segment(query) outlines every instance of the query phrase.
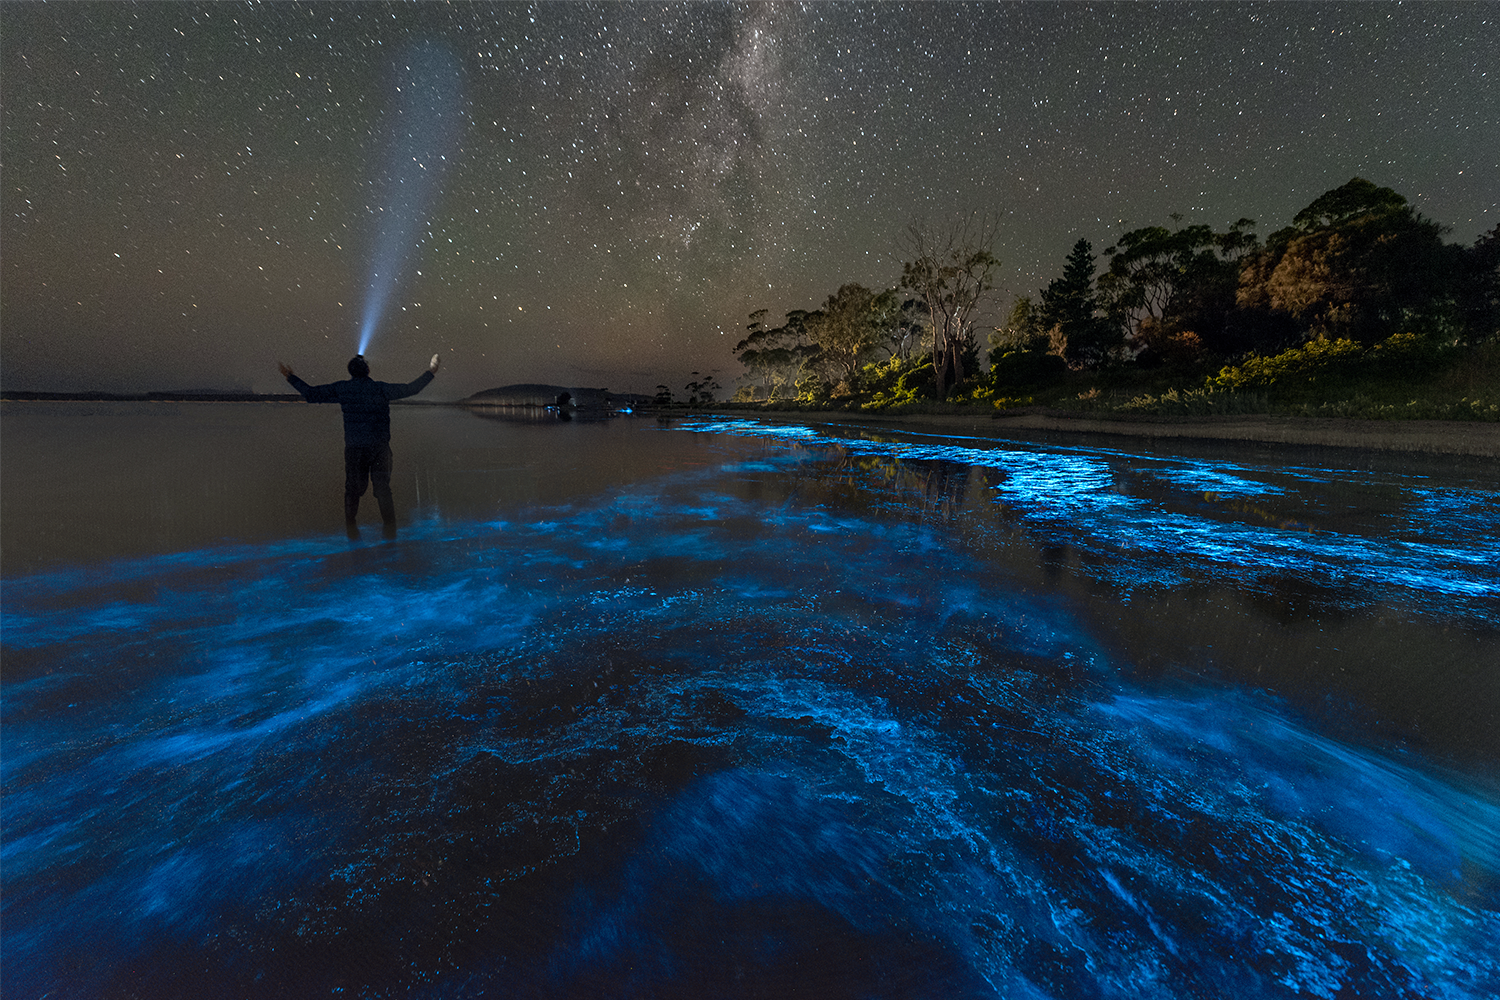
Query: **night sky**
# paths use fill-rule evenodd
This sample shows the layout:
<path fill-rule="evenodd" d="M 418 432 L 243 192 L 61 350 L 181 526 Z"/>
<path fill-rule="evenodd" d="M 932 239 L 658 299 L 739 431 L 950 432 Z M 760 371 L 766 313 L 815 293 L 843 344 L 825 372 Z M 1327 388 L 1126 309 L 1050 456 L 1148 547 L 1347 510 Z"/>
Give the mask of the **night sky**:
<path fill-rule="evenodd" d="M 909 222 L 972 209 L 1004 212 L 994 323 L 1013 294 L 1037 292 L 1081 235 L 1103 250 L 1124 227 L 1255 218 L 1264 237 L 1319 194 L 1357 175 L 1396 189 L 1465 244 L 1500 221 L 1500 6 L 1492 3 L 1346 4 L 360 4 L 5 3 L 1 6 L 0 379 L 6 389 L 141 391 L 153 389 L 287 390 L 274 365 L 283 358 L 313 383 L 337 379 L 356 348 L 382 243 L 395 246 L 385 275 L 394 282 L 368 353 L 377 378 L 406 382 L 439 350 L 446 362 L 432 399 L 527 380 L 643 392 L 713 369 L 728 389 L 741 370 L 730 353 L 751 310 L 813 308 L 845 281 L 885 288 L 899 279 L 898 237 Z"/>

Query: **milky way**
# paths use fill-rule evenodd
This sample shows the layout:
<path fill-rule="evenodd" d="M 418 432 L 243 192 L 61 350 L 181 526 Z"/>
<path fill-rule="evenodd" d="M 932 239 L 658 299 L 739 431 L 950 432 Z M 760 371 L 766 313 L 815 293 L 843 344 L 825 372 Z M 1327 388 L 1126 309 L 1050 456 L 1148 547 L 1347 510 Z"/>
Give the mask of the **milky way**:
<path fill-rule="evenodd" d="M 1172 212 L 1219 227 L 1247 215 L 1270 233 L 1316 196 L 1356 175 L 1396 188 L 1465 244 L 1495 225 L 1500 152 L 1494 5 L 751 4 L 747 5 L 5 4 L 3 18 L 3 386 L 12 389 L 282 388 L 273 363 L 283 357 L 317 380 L 336 377 L 354 344 L 374 249 L 369 217 L 380 210 L 378 158 L 392 121 L 386 86 L 413 45 L 442 44 L 459 62 L 468 126 L 371 359 L 379 377 L 411 378 L 435 349 L 448 359 L 437 391 L 449 398 L 494 385 L 533 380 L 646 391 L 700 369 L 739 374 L 730 352 L 749 311 L 812 307 L 846 280 L 887 287 L 900 276 L 895 240 L 908 222 L 970 208 L 1004 211 L 1000 306 L 1054 277 L 1069 246 L 1082 235 L 1102 249 L 1122 227 L 1164 223 Z"/>

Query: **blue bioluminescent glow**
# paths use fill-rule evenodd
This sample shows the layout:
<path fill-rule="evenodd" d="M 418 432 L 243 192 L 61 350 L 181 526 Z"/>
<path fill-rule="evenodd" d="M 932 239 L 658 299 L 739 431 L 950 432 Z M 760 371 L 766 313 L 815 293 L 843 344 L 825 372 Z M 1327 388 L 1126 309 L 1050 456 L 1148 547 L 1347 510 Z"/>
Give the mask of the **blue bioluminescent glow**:
<path fill-rule="evenodd" d="M 1495 634 L 1494 539 L 1480 515 L 1498 496 L 1479 487 L 1448 495 L 1393 477 L 1391 531 L 1288 528 L 1274 504 L 1315 485 L 1316 474 L 1119 451 L 885 440 L 742 422 L 677 424 L 657 436 L 703 442 L 688 461 L 629 484 L 479 520 L 445 519 L 436 507 L 389 546 L 315 538 L 160 555 L 6 580 L 3 792 L 6 996 L 396 995 L 681 997 L 791 995 L 817 981 L 831 996 L 969 998 L 1491 998 L 1500 989 L 1500 806 L 1486 781 L 1397 743 L 1342 738 L 1275 693 L 1227 679 L 1217 642 L 1260 669 L 1314 670 L 1287 652 L 1300 627 L 1237 608 L 1242 635 L 1204 615 L 1153 627 L 1151 602 L 1215 588 L 1234 596 L 1292 578 L 1335 586 L 1339 612 L 1306 626 L 1332 674 L 1376 668 L 1407 640 L 1420 685 L 1449 684 L 1428 653 L 1441 634 Z M 1138 629 L 1181 673 L 1161 682 L 1140 669 L 1127 633 Z"/>
<path fill-rule="evenodd" d="M 1465 611 L 1493 624 L 1500 623 L 1500 537 L 1482 527 L 1500 517 L 1496 495 L 1467 490 L 1439 494 L 1408 482 L 1399 489 L 1409 500 L 1405 521 L 1374 537 L 1368 530 L 1338 530 L 1256 509 L 1255 500 L 1284 496 L 1287 485 L 1269 481 L 1268 473 L 1290 482 L 1310 478 L 1304 470 L 1255 470 L 1223 462 L 1138 456 L 1099 448 L 1046 448 L 874 439 L 802 426 L 769 424 L 743 418 L 683 422 L 680 429 L 693 432 L 757 437 L 831 448 L 867 461 L 952 464 L 995 473 L 986 488 L 1045 536 L 1100 556 L 1094 572 L 1123 586 L 1217 577 L 1254 586 L 1258 578 L 1293 574 L 1349 590 L 1346 600 L 1383 601 L 1392 586 L 1401 589 L 1407 605 L 1447 613 L 1453 601 L 1463 601 Z"/>
<path fill-rule="evenodd" d="M 459 65 L 443 46 L 429 44 L 413 49 L 400 64 L 395 83 L 396 96 L 388 117 L 390 145 L 386 172 L 375 186 L 376 235 L 357 353 L 365 355 L 388 303 L 397 288 L 405 264 L 420 242 L 418 235 L 440 190 L 441 178 L 449 156 L 454 153 L 465 121 Z"/>

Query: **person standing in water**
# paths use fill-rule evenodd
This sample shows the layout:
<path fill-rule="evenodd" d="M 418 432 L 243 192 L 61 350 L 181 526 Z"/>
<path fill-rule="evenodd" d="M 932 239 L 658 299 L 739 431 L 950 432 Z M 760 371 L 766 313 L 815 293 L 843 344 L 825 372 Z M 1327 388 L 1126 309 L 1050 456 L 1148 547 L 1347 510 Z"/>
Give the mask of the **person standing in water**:
<path fill-rule="evenodd" d="M 440 366 L 440 358 L 435 353 L 427 371 L 410 383 L 398 384 L 374 381 L 370 376 L 370 367 L 362 355 L 357 355 L 347 363 L 351 379 L 312 387 L 296 375 L 288 365 L 278 362 L 280 372 L 308 403 L 339 403 L 342 409 L 345 440 L 345 517 L 348 536 L 353 540 L 359 537 L 356 519 L 359 503 L 368 483 L 380 508 L 385 538 L 396 537 L 395 511 L 390 485 L 392 454 L 390 444 L 389 401 L 416 395 L 432 381 Z"/>

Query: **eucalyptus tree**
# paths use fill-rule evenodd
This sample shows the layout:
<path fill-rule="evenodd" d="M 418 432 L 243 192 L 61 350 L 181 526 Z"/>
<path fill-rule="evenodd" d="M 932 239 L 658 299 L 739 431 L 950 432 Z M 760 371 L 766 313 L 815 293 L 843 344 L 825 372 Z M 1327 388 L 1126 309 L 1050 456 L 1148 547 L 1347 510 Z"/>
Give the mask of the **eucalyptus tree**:
<path fill-rule="evenodd" d="M 1155 345 L 1154 340 L 1191 334 L 1209 344 L 1217 343 L 1229 313 L 1233 310 L 1242 260 L 1257 248 L 1253 220 L 1242 218 L 1221 233 L 1202 223 L 1174 229 L 1154 225 L 1124 233 L 1115 245 L 1104 250 L 1111 263 L 1097 283 L 1105 310 L 1137 350 Z"/>
<path fill-rule="evenodd" d="M 716 373 L 701 374 L 695 371 L 690 374 L 695 378 L 683 387 L 690 393 L 688 401 L 689 406 L 712 405 L 716 400 L 716 394 L 721 388 L 716 378 Z"/>
<path fill-rule="evenodd" d="M 1004 325 L 995 328 L 989 339 L 989 346 L 992 354 L 1013 350 L 1030 348 L 1039 341 L 1045 342 L 1047 335 L 1040 307 L 1029 295 L 1018 295 L 1013 299 L 1012 306 Z"/>
<path fill-rule="evenodd" d="M 899 303 L 893 324 L 888 331 L 889 340 L 881 345 L 888 353 L 891 358 L 910 359 L 914 347 L 919 347 L 927 338 L 928 329 L 927 312 L 924 302 L 916 298 L 906 298 Z M 893 295 L 898 289 L 891 289 Z"/>
<path fill-rule="evenodd" d="M 761 380 L 767 388 L 769 399 L 775 400 L 786 387 L 795 385 L 803 370 L 819 353 L 819 348 L 808 339 L 809 320 L 815 323 L 819 314 L 796 309 L 786 315 L 786 322 L 776 328 L 767 326 L 765 320 L 769 310 L 761 309 L 750 314 L 746 337 L 733 347 L 733 353 L 749 371 L 752 378 Z"/>
<path fill-rule="evenodd" d="M 900 303 L 895 288 L 876 293 L 858 283 L 847 283 L 827 298 L 822 309 L 807 322 L 808 337 L 817 345 L 819 365 L 832 383 L 849 385 L 870 353 L 891 343 L 899 319 Z"/>
<path fill-rule="evenodd" d="M 940 224 L 910 223 L 897 247 L 904 258 L 901 286 L 920 298 L 928 310 L 936 397 L 944 400 L 949 389 L 965 379 L 965 357 L 975 355 L 974 325 L 980 308 L 991 289 L 999 262 L 992 251 L 999 235 L 999 217 L 993 214 L 969 212 Z"/>

